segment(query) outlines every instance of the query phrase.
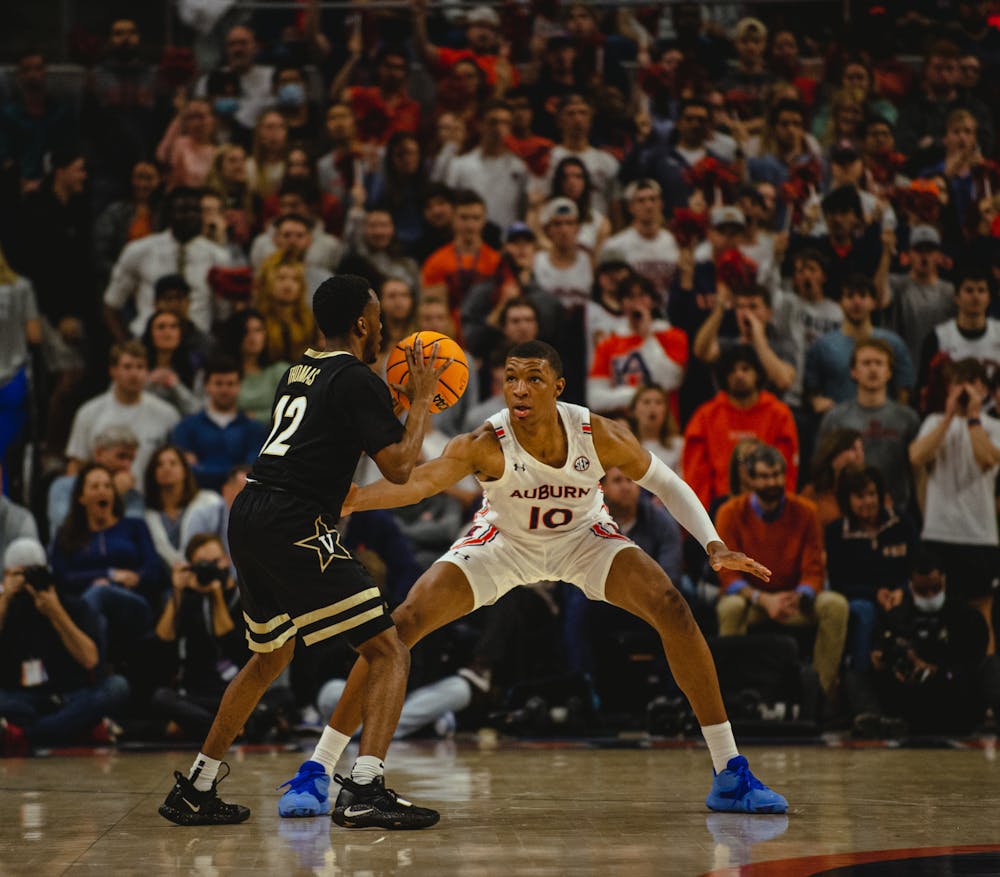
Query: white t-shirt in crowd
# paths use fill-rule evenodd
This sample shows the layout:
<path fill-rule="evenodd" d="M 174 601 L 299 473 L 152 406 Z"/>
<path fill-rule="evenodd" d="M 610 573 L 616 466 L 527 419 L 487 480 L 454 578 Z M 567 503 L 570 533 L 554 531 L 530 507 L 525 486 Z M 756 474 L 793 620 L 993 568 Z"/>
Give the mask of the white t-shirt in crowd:
<path fill-rule="evenodd" d="M 114 397 L 113 389 L 90 400 L 80 407 L 75 416 L 66 450 L 67 457 L 85 461 L 93 458 L 94 440 L 102 431 L 112 426 L 128 426 L 136 436 L 139 443 L 131 471 L 141 485 L 146 465 L 156 449 L 167 441 L 169 431 L 181 420 L 178 411 L 170 404 L 146 392 L 142 393 L 138 402 L 133 405 L 122 404 Z"/>
<path fill-rule="evenodd" d="M 792 406 L 801 404 L 807 350 L 817 340 L 828 332 L 840 328 L 843 322 L 842 308 L 834 301 L 825 298 L 815 302 L 804 299 L 793 291 L 778 289 L 772 304 L 774 317 L 773 322 L 778 334 L 790 340 L 790 347 L 794 350 L 796 375 L 792 385 L 782 398 L 785 403 Z"/>
<path fill-rule="evenodd" d="M 966 418 L 956 417 L 952 421 L 936 454 L 928 473 L 922 538 L 955 544 L 997 546 L 998 530 L 995 503 L 995 485 L 998 469 L 997 464 L 984 470 L 975 459 Z M 984 416 L 981 423 L 994 446 L 1000 447 L 1000 421 Z M 931 413 L 924 421 L 916 437 L 923 437 L 939 425 L 944 415 Z"/>
<path fill-rule="evenodd" d="M 666 305 L 672 280 L 676 271 L 680 253 L 676 240 L 672 234 L 665 229 L 659 229 L 653 238 L 644 237 L 633 225 L 607 239 L 601 252 L 611 249 L 623 256 L 625 260 L 636 272 L 650 281 L 658 295 L 661 307 Z"/>
<path fill-rule="evenodd" d="M 586 306 L 590 299 L 593 277 L 593 268 L 589 256 L 582 249 L 577 251 L 576 259 L 573 265 L 567 268 L 559 268 L 552 264 L 549 251 L 540 251 L 536 254 L 534 264 L 534 278 L 538 285 L 547 292 L 555 296 L 566 310 Z"/>
<path fill-rule="evenodd" d="M 104 295 L 104 303 L 114 308 L 122 308 L 133 297 L 137 314 L 128 326 L 132 337 L 141 337 L 155 308 L 155 283 L 161 276 L 182 272 L 191 288 L 189 318 L 203 332 L 210 332 L 213 315 L 213 295 L 207 279 L 210 269 L 217 266 L 225 267 L 231 264 L 227 250 L 202 236 L 195 237 L 182 246 L 170 231 L 166 230 L 130 242 L 123 249 L 113 269 L 110 281 Z"/>
<path fill-rule="evenodd" d="M 619 163 L 615 157 L 606 151 L 591 147 L 579 152 L 572 151 L 561 145 L 556 145 L 550 153 L 548 180 L 549 184 L 556 168 L 564 158 L 571 157 L 579 159 L 587 169 L 591 179 L 592 189 L 591 206 L 607 216 L 616 192 Z"/>
<path fill-rule="evenodd" d="M 454 189 L 472 189 L 484 199 L 489 220 L 503 229 L 522 218 L 524 213 L 529 172 L 524 162 L 512 152 L 507 151 L 499 156 L 484 156 L 479 147 L 453 159 L 449 163 L 445 178 L 446 185 Z"/>

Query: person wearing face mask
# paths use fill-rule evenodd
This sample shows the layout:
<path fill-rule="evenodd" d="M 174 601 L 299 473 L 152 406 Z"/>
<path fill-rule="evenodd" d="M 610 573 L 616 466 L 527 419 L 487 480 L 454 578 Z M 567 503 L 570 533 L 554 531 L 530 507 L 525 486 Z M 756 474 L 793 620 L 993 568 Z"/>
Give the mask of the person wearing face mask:
<path fill-rule="evenodd" d="M 97 643 L 99 623 L 85 602 L 57 591 L 42 545 L 33 538 L 18 538 L 7 547 L 3 559 L 3 585 L 0 591 L 0 756 L 26 755 L 31 744 L 43 746 L 79 742 L 91 731 L 91 740 L 109 741 L 114 724 L 107 717 L 118 714 L 128 698 L 129 687 L 124 677 L 105 674 Z"/>
<path fill-rule="evenodd" d="M 275 107 L 285 119 L 289 143 L 299 143 L 311 147 L 317 140 L 320 133 L 320 114 L 309 98 L 305 73 L 301 67 L 290 65 L 276 67 L 272 77 L 272 85 Z"/>
<path fill-rule="evenodd" d="M 849 673 L 845 678 L 845 698 L 853 718 L 854 733 L 861 737 L 899 737 L 911 733 L 958 733 L 971 731 L 981 714 L 978 686 L 979 669 L 986 655 L 987 633 L 983 619 L 960 599 L 954 599 L 947 590 L 954 583 L 944 574 L 941 557 L 927 547 L 917 550 L 909 561 L 909 581 L 898 604 L 889 611 L 875 639 L 871 654 L 872 674 Z"/>
<path fill-rule="evenodd" d="M 717 512 L 717 528 L 725 544 L 753 549 L 772 572 L 769 582 L 748 574 L 723 569 L 719 575 L 722 592 L 717 607 L 720 637 L 746 634 L 749 628 L 770 620 L 780 625 L 814 626 L 817 630 L 812 662 L 827 697 L 835 690 L 847 632 L 848 604 L 843 595 L 824 588 L 824 553 L 822 535 L 814 504 L 786 491 L 786 462 L 778 450 L 765 444 L 749 452 L 744 462 L 752 491 L 729 499 Z"/>

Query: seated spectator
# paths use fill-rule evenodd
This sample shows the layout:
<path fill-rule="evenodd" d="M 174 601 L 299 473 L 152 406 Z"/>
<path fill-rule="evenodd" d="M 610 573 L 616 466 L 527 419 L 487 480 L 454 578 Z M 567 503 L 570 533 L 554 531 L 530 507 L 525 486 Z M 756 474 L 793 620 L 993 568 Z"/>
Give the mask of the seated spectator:
<path fill-rule="evenodd" d="M 209 78 L 215 73 L 224 72 L 236 76 L 238 84 L 236 94 L 238 105 L 232 113 L 233 125 L 247 135 L 254 127 L 263 110 L 271 105 L 273 68 L 256 63 L 258 46 L 254 32 L 250 28 L 241 25 L 230 28 L 225 37 L 225 64 L 218 70 L 201 77 L 196 85 L 195 94 L 201 98 L 208 93 Z"/>
<path fill-rule="evenodd" d="M 220 489 L 222 503 L 200 505 L 184 517 L 181 530 L 180 541 L 183 550 L 187 552 L 189 544 L 197 534 L 212 534 L 218 537 L 227 555 L 229 554 L 228 535 L 229 512 L 236 497 L 247 484 L 247 476 L 251 467 L 247 463 L 235 466 L 228 474 Z M 232 572 L 235 578 L 235 567 Z"/>
<path fill-rule="evenodd" d="M 420 140 L 414 133 L 398 132 L 391 137 L 386 145 L 382 172 L 374 177 L 370 185 L 367 206 L 371 208 L 378 206 L 389 210 L 399 244 L 410 256 L 424 232 L 425 226 L 421 209 L 428 184 Z"/>
<path fill-rule="evenodd" d="M 577 243 L 594 261 L 611 233 L 611 225 L 607 217 L 592 206 L 593 186 L 587 166 L 577 157 L 571 156 L 562 160 L 553 172 L 549 199 L 567 198 L 577 206 L 579 224 Z M 539 236 L 541 246 L 546 249 L 550 245 L 538 220 L 538 210 L 530 210 L 528 216 L 528 222 Z"/>
<path fill-rule="evenodd" d="M 446 184 L 453 189 L 475 191 L 483 198 L 489 221 L 503 230 L 525 215 L 529 172 L 527 166 L 506 144 L 511 135 L 512 113 L 509 104 L 498 100 L 489 103 L 484 107 L 479 145 L 471 151 L 451 160 L 445 178 Z"/>
<path fill-rule="evenodd" d="M 151 604 L 158 602 L 163 582 L 163 567 L 144 520 L 123 517 L 123 503 L 115 489 L 112 473 L 98 463 L 86 463 L 77 474 L 70 500 L 69 513 L 55 535 L 50 552 L 50 560 L 60 594 L 81 597 L 98 618 L 98 645 L 102 654 L 114 659 L 125 655 L 145 637 L 152 624 Z"/>
<path fill-rule="evenodd" d="M 670 406 L 672 394 L 655 383 L 636 390 L 626 410 L 629 426 L 644 448 L 674 470 L 680 469 L 684 440 L 677 423 L 676 417 Z"/>
<path fill-rule="evenodd" d="M 223 501 L 217 492 L 199 488 L 184 450 L 176 445 L 166 444 L 157 450 L 147 465 L 143 484 L 146 508 L 144 519 L 156 551 L 168 568 L 183 560 L 182 532 L 188 517 L 201 507 L 218 507 Z"/>
<path fill-rule="evenodd" d="M 955 290 L 956 316 L 939 324 L 927 335 L 923 345 L 920 361 L 920 387 L 927 387 L 932 384 L 935 373 L 946 362 L 972 357 L 980 361 L 986 369 L 989 378 L 1000 372 L 1000 320 L 987 315 L 991 300 L 990 285 L 986 274 L 982 269 L 972 266 L 959 271 Z"/>
<path fill-rule="evenodd" d="M 313 269 L 317 285 L 337 268 L 344 256 L 345 247 L 342 241 L 325 231 L 320 212 L 321 192 L 316 184 L 308 180 L 292 178 L 283 181 L 277 195 L 278 215 L 269 228 L 255 238 L 250 250 L 250 261 L 255 270 L 260 270 L 269 257 L 273 257 L 276 252 L 293 253 Z"/>
<path fill-rule="evenodd" d="M 962 92 L 959 86 L 959 49 L 948 40 L 938 40 L 931 44 L 926 54 L 921 87 L 901 106 L 897 128 L 897 140 L 902 151 L 909 155 L 941 146 L 946 130 L 946 120 L 952 112 L 959 109 L 968 110 L 978 123 L 978 139 L 982 153 L 989 154 L 993 146 L 994 126 L 989 108 L 976 98 Z"/>
<path fill-rule="evenodd" d="M 170 430 L 181 418 L 175 408 L 145 391 L 148 374 L 146 350 L 139 341 L 128 341 L 114 345 L 111 349 L 109 371 L 112 384 L 107 391 L 88 401 L 77 411 L 65 452 L 68 459 L 70 475 L 84 462 L 93 459 L 96 436 L 108 427 L 125 426 L 132 428 L 139 442 L 133 467 L 137 480 L 141 480 L 147 463 L 154 450 L 165 441 Z"/>
<path fill-rule="evenodd" d="M 841 328 L 827 332 L 807 350 L 804 381 L 804 390 L 810 400 L 813 411 L 822 415 L 837 404 L 851 399 L 857 394 L 850 366 L 857 343 L 871 338 L 883 341 L 889 346 L 893 357 L 890 392 L 901 404 L 907 402 L 916 382 L 913 365 L 906 347 L 901 338 L 893 332 L 873 326 L 872 316 L 877 304 L 875 289 L 871 280 L 861 275 L 854 275 L 845 282 L 840 302 L 844 318 Z"/>
<path fill-rule="evenodd" d="M 868 338 L 857 342 L 851 357 L 851 375 L 857 386 L 855 398 L 837 404 L 824 415 L 819 428 L 820 441 L 827 430 L 839 428 L 858 430 L 863 440 L 865 462 L 881 471 L 886 480 L 895 510 L 901 515 L 909 509 L 911 492 L 910 468 L 906 450 L 919 429 L 919 418 L 912 408 L 889 399 L 887 389 L 893 373 L 894 361 L 892 349 L 880 338 Z"/>
<path fill-rule="evenodd" d="M 236 361 L 227 357 L 219 357 L 206 365 L 204 377 L 205 404 L 203 409 L 182 419 L 172 431 L 171 440 L 182 449 L 200 487 L 218 491 L 233 466 L 252 463 L 256 458 L 266 438 L 269 427 L 268 421 L 252 419 L 238 407 L 241 383 L 239 368 Z"/>
<path fill-rule="evenodd" d="M 979 671 L 986 653 L 987 633 L 982 618 L 948 591 L 955 584 L 944 574 L 942 561 L 931 550 L 921 549 L 911 557 L 908 587 L 903 590 L 902 600 L 888 612 L 875 637 L 871 658 L 874 675 L 850 673 L 845 677 L 845 694 L 855 733 L 862 737 L 901 737 L 910 733 L 969 732 L 980 717 L 981 708 L 977 690 Z"/>
<path fill-rule="evenodd" d="M 216 345 L 216 339 L 210 332 L 202 331 L 189 318 L 191 295 L 191 289 L 184 277 L 178 274 L 166 274 L 157 280 L 154 287 L 154 311 L 166 311 L 176 314 L 181 320 L 184 338 L 191 353 L 195 367 L 200 367 L 205 358 L 213 352 Z"/>
<path fill-rule="evenodd" d="M 391 213 L 383 207 L 374 207 L 366 213 L 352 210 L 345 234 L 348 240 L 348 249 L 338 267 L 339 273 L 355 273 L 368 278 L 374 288 L 378 288 L 388 278 L 400 279 L 416 290 L 420 282 L 420 272 L 414 260 L 406 255 L 396 238 L 396 232 Z"/>
<path fill-rule="evenodd" d="M 506 230 L 504 246 L 500 264 L 494 277 L 471 288 L 461 310 L 463 340 L 474 354 L 485 359 L 504 336 L 511 337 L 504 323 L 510 316 L 506 308 L 512 302 L 526 300 L 534 310 L 535 334 L 531 337 L 540 337 L 544 340 L 554 340 L 559 330 L 562 308 L 558 299 L 540 286 L 535 275 L 535 260 L 538 249 L 534 232 L 525 223 L 514 223 Z M 525 313 L 521 311 L 520 316 L 525 319 Z"/>
<path fill-rule="evenodd" d="M 38 539 L 38 531 L 36 521 L 28 509 L 16 503 L 0 492 L 0 557 L 12 541 L 21 538 Z M 2 465 L 0 465 L 0 475 L 2 475 Z"/>
<path fill-rule="evenodd" d="M 106 287 L 119 254 L 127 243 L 147 236 L 161 229 L 160 203 L 161 197 L 161 177 L 156 165 L 144 160 L 135 163 L 130 173 L 130 192 L 128 198 L 111 203 L 98 215 L 94 225 L 94 245 L 97 256 L 98 281 Z"/>
<path fill-rule="evenodd" d="M 695 491 L 707 509 L 714 499 L 729 492 L 730 457 L 737 442 L 751 436 L 778 449 L 784 457 L 789 484 L 795 484 L 798 466 L 798 437 L 790 409 L 770 393 L 760 389 L 764 376 L 763 369 L 755 352 L 748 345 L 734 347 L 724 353 L 716 364 L 717 380 L 722 388 L 713 399 L 701 406 L 690 420 L 685 431 L 682 461 L 683 477 Z"/>
<path fill-rule="evenodd" d="M 41 545 L 35 539 L 19 538 L 9 545 L 4 554 L 3 588 L 0 592 L 0 720 L 4 725 L 4 755 L 25 755 L 30 745 L 45 746 L 83 742 L 89 734 L 93 742 L 110 742 L 113 717 L 120 717 L 130 692 L 125 678 L 104 673 L 98 642 L 99 636 L 97 619 L 84 601 L 58 591 Z"/>
<path fill-rule="evenodd" d="M 277 192 L 285 175 L 287 155 L 289 146 L 288 127 L 283 115 L 278 110 L 266 110 L 257 120 L 254 130 L 251 153 L 247 160 L 247 175 L 251 191 L 263 200 Z"/>
<path fill-rule="evenodd" d="M 257 298 L 257 308 L 263 317 L 267 336 L 267 354 L 272 360 L 293 363 L 298 361 L 309 347 L 316 342 L 318 330 L 311 310 L 305 267 L 291 256 L 284 256 L 282 260 L 262 270 Z"/>
<path fill-rule="evenodd" d="M 176 187 L 167 199 L 168 229 L 128 243 L 116 262 L 103 298 L 105 319 L 114 337 L 119 340 L 141 336 L 154 309 L 154 286 L 161 276 L 177 273 L 183 276 L 191 289 L 190 318 L 201 331 L 210 331 L 213 315 L 213 297 L 208 282 L 208 271 L 215 266 L 227 267 L 229 260 L 225 250 L 201 236 L 202 226 L 200 192 L 186 187 Z M 135 315 L 126 328 L 122 321 L 125 309 L 130 303 L 134 305 Z"/>
<path fill-rule="evenodd" d="M 361 41 L 348 40 L 349 56 L 329 87 L 331 99 L 345 101 L 355 118 L 365 121 L 359 138 L 364 142 L 385 145 L 397 133 L 417 134 L 420 130 L 421 114 L 420 104 L 407 93 L 408 56 L 401 46 L 387 45 L 380 49 L 373 60 L 374 82 L 370 86 L 348 85 L 351 74 L 363 58 Z"/>
<path fill-rule="evenodd" d="M 641 179 L 627 185 L 624 196 L 632 220 L 628 227 L 607 239 L 603 249 L 615 251 L 637 273 L 651 283 L 658 298 L 658 306 L 667 307 L 672 281 L 678 266 L 680 254 L 676 240 L 671 232 L 663 228 L 663 205 L 660 187 L 655 180 Z"/>
<path fill-rule="evenodd" d="M 28 423 L 30 390 L 29 385 L 30 347 L 42 344 L 42 326 L 33 287 L 30 281 L 14 272 L 0 248 L 0 363 L 0 463 L 6 459 L 7 451 L 21 436 Z"/>
<path fill-rule="evenodd" d="M 720 283 L 712 311 L 700 328 L 694 340 L 693 354 L 710 365 L 716 362 L 724 349 L 739 345 L 749 345 L 754 349 L 765 371 L 765 387 L 781 399 L 796 380 L 795 352 L 789 340 L 781 335 L 774 324 L 770 293 L 765 287 L 756 284 L 732 290 Z"/>
<path fill-rule="evenodd" d="M 980 416 L 989 385 L 985 368 L 979 360 L 969 357 L 950 364 L 946 371 L 947 392 L 944 412 L 930 414 L 922 423 L 916 438 L 909 446 L 910 461 L 918 474 L 927 476 L 921 539 L 936 552 L 951 588 L 952 599 L 967 603 L 981 613 L 989 631 L 987 654 L 994 654 L 995 647 L 992 623 L 993 593 L 1000 563 L 1000 546 L 995 499 L 995 486 L 1000 460 L 1000 421 Z"/>
<path fill-rule="evenodd" d="M 192 352 L 187 343 L 181 318 L 175 312 L 157 309 L 151 316 L 140 341 L 147 351 L 148 373 L 146 391 L 171 405 L 183 416 L 192 413 L 198 409 L 200 401 L 194 389 L 196 378 Z"/>
<path fill-rule="evenodd" d="M 454 240 L 433 253 L 428 257 L 421 270 L 421 286 L 424 295 L 445 293 L 451 309 L 457 313 L 469 291 L 475 284 L 492 277 L 499 264 L 499 253 L 483 241 L 483 232 L 487 219 L 484 200 L 477 194 L 470 191 L 459 191 L 454 194 Z"/>
<path fill-rule="evenodd" d="M 809 480 L 801 491 L 801 495 L 815 504 L 822 528 L 842 516 L 836 493 L 836 486 L 839 475 L 848 466 L 865 467 L 865 453 L 861 433 L 856 429 L 835 427 L 826 431 L 819 439 L 816 451 L 811 461 Z"/>
<path fill-rule="evenodd" d="M 637 387 L 655 383 L 670 394 L 672 414 L 678 415 L 676 392 L 683 380 L 688 358 L 688 338 L 681 330 L 670 327 L 659 329 L 654 325 L 654 312 L 657 307 L 657 297 L 647 279 L 637 276 L 624 280 L 619 290 L 623 310 L 629 327 L 623 335 L 611 335 L 597 346 L 587 385 L 588 404 L 596 411 L 608 413 L 625 410 L 633 398 Z"/>
<path fill-rule="evenodd" d="M 900 517 L 886 501 L 886 483 L 880 470 L 874 466 L 860 467 L 851 466 L 842 470 L 837 482 L 837 497 L 842 516 L 825 526 L 825 543 L 829 587 L 847 598 L 849 605 L 848 654 L 853 670 L 867 673 L 878 616 L 896 607 L 902 600 L 908 572 L 909 556 L 916 546 L 916 534 L 907 520 Z"/>
<path fill-rule="evenodd" d="M 814 505 L 786 491 L 786 463 L 781 453 L 773 447 L 765 446 L 750 452 L 745 461 L 753 492 L 729 500 L 719 509 L 716 521 L 720 536 L 732 550 L 753 551 L 755 557 L 772 572 L 769 582 L 725 569 L 718 574 L 723 590 L 717 606 L 720 636 L 743 635 L 750 628 L 770 620 L 780 625 L 814 626 L 817 630 L 812 660 L 823 690 L 829 698 L 836 686 L 847 632 L 848 603 L 841 594 L 824 589 L 824 557 L 822 535 Z"/>
<path fill-rule="evenodd" d="M 237 403 L 239 408 L 256 421 L 266 424 L 270 422 L 275 389 L 290 363 L 283 360 L 272 361 L 267 352 L 267 330 L 265 317 L 258 311 L 251 308 L 236 312 L 220 331 L 222 353 L 239 364 L 240 388 Z"/>
<path fill-rule="evenodd" d="M 177 113 L 164 134 L 156 151 L 156 158 L 166 169 L 165 189 L 169 191 L 179 186 L 199 188 L 204 185 L 211 170 L 217 144 L 217 134 L 213 109 L 207 100 L 194 98 L 177 106 Z"/>
<path fill-rule="evenodd" d="M 139 443 L 131 427 L 124 425 L 106 427 L 95 436 L 94 443 L 93 461 L 105 467 L 111 474 L 116 492 L 122 500 L 124 517 L 143 518 L 145 505 L 139 485 L 133 472 L 133 466 Z M 76 475 L 62 475 L 53 480 L 49 488 L 47 503 L 48 532 L 53 533 L 61 527 L 69 512 L 72 492 L 76 479 Z"/>
<path fill-rule="evenodd" d="M 172 678 L 172 685 L 158 687 L 151 700 L 152 713 L 164 724 L 164 736 L 174 739 L 202 739 L 209 729 L 226 686 L 249 656 L 243 633 L 243 622 L 235 582 L 229 571 L 230 561 L 218 537 L 212 533 L 200 533 L 192 537 L 185 551 L 185 560 L 174 565 L 171 576 L 172 591 L 155 626 L 156 639 L 161 646 L 157 653 L 157 668 L 161 677 Z"/>

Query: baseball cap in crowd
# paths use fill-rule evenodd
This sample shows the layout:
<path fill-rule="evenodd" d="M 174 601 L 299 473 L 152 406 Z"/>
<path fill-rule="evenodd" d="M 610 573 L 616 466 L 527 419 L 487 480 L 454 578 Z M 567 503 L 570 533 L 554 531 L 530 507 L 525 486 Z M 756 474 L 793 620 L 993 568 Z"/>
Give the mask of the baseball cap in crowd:
<path fill-rule="evenodd" d="M 465 17 L 465 24 L 470 26 L 474 24 L 496 28 L 500 27 L 500 19 L 498 15 L 492 8 L 485 6 L 477 6 L 470 10 Z"/>
<path fill-rule="evenodd" d="M 504 237 L 504 242 L 509 242 L 513 240 L 528 240 L 535 241 L 536 237 L 531 228 L 524 222 L 514 222 L 507 227 Z"/>
<path fill-rule="evenodd" d="M 831 163 L 839 165 L 847 165 L 857 161 L 861 157 L 856 147 L 849 141 L 840 141 L 831 148 L 830 155 Z"/>
<path fill-rule="evenodd" d="M 573 201 L 565 197 L 557 197 L 549 201 L 541 208 L 540 215 L 540 222 L 543 227 L 556 218 L 564 218 L 579 219 L 579 212 L 577 206 Z"/>
<path fill-rule="evenodd" d="M 767 28 L 761 20 L 751 17 L 747 17 L 740 20 L 737 24 L 734 31 L 734 37 L 738 40 L 747 34 L 759 34 L 766 39 L 768 32 Z"/>
<path fill-rule="evenodd" d="M 742 210 L 736 206 L 728 205 L 719 205 L 711 208 L 709 216 L 710 222 L 712 228 L 719 228 L 723 226 L 730 225 L 741 227 L 745 227 L 746 223 L 745 216 Z"/>
<path fill-rule="evenodd" d="M 21 537 L 11 541 L 4 552 L 3 563 L 5 569 L 10 569 L 18 567 L 47 566 L 47 559 L 45 549 L 38 540 L 28 537 Z"/>
<path fill-rule="evenodd" d="M 620 268 L 629 268 L 624 252 L 612 246 L 605 246 L 600 252 L 597 262 L 597 270 L 614 270 Z"/>
<path fill-rule="evenodd" d="M 910 230 L 909 243 L 911 249 L 925 248 L 928 249 L 941 249 L 941 237 L 938 231 L 933 227 L 929 225 L 917 225 Z"/>

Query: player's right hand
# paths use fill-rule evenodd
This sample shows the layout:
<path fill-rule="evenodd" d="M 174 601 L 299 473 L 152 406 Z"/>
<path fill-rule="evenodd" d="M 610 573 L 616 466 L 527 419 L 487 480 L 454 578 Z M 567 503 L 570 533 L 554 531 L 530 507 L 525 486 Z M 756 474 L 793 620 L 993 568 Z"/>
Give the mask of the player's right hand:
<path fill-rule="evenodd" d="M 434 343 L 431 347 L 429 359 L 425 360 L 422 341 L 418 336 L 412 346 L 404 349 L 408 371 L 408 379 L 405 386 L 394 385 L 395 388 L 407 396 L 412 406 L 417 405 L 427 407 L 437 390 L 438 379 L 453 362 L 452 358 L 442 359 L 438 354 L 438 342 Z"/>

